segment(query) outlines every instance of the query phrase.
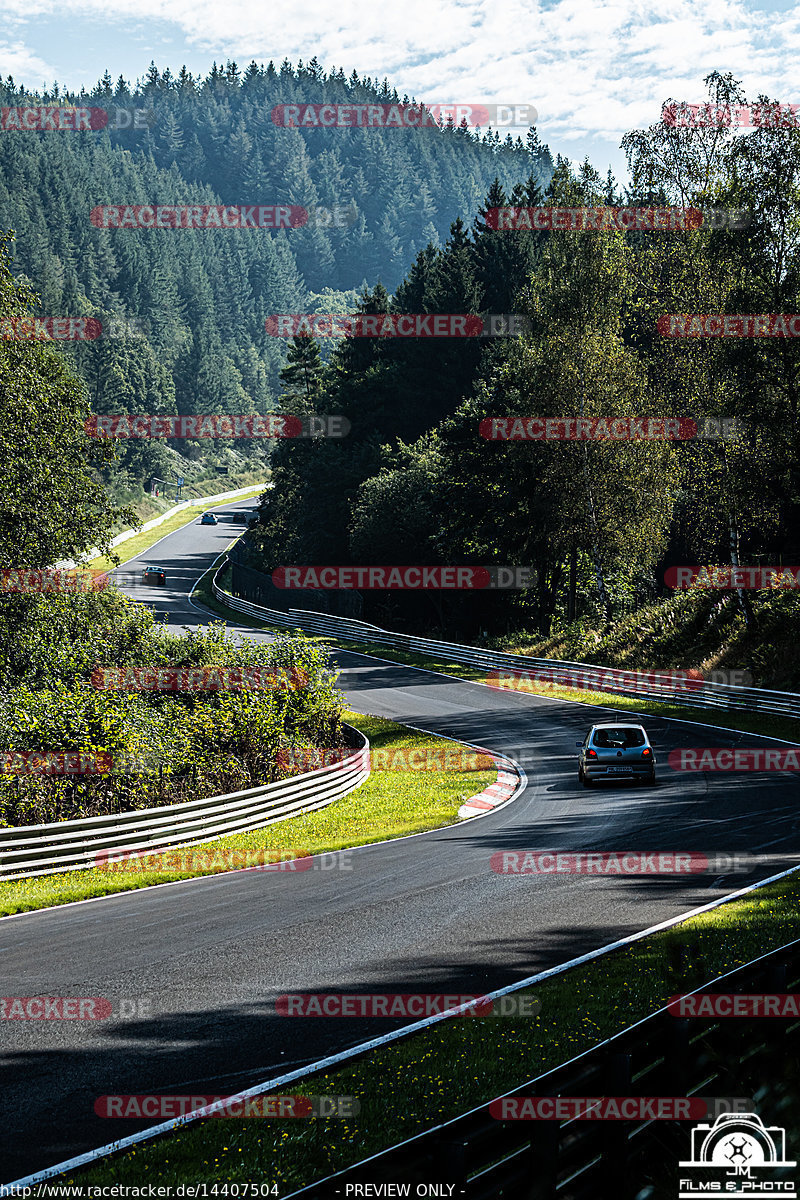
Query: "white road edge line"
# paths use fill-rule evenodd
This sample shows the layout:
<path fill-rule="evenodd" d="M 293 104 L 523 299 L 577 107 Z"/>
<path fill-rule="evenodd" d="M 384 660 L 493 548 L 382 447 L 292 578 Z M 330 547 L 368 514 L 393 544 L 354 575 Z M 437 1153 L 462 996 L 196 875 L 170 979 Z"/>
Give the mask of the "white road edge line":
<path fill-rule="evenodd" d="M 157 1125 L 4 1185 L 8 1187 L 28 1186 L 96 1161 L 111 1154 L 212 1115 L 239 1101 L 258 1096 L 311 1074 L 354 1058 L 368 1050 L 383 1046 L 451 1018 L 475 1006 L 475 1000 L 441 1014 L 437 1014 L 327 1057 L 169 1121 Z M 525 988 L 669 928 L 800 871 L 800 865 L 785 871 L 641 931 L 536 974 L 514 984 L 483 994 L 482 1000 L 494 999 Z"/>

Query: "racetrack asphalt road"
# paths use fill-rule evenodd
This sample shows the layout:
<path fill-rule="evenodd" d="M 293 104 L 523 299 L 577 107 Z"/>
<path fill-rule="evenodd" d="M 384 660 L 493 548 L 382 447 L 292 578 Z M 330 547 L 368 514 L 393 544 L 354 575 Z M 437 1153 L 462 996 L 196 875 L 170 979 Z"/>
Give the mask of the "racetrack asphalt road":
<path fill-rule="evenodd" d="M 408 1022 L 381 1019 L 277 1017 L 273 1000 L 285 992 L 483 993 L 643 929 L 792 865 L 798 859 L 797 774 L 677 773 L 667 766 L 668 751 L 681 746 L 776 745 L 761 738 L 644 717 L 660 766 L 657 788 L 628 783 L 583 790 L 576 780 L 576 743 L 594 720 L 609 719 L 609 709 L 496 690 L 347 651 L 333 653 L 350 706 L 513 755 L 529 774 L 526 791 L 506 808 L 476 820 L 411 838 L 355 849 L 346 869 L 272 873 L 222 874 L 0 921 L 1 995 L 149 998 L 150 1014 L 124 1021 L 2 1021 L 2 1180 L 10 1181 L 155 1123 L 96 1117 L 93 1101 L 105 1094 L 225 1095 Z M 751 874 L 632 877 L 572 875 L 513 876 L 493 873 L 489 858 L 499 850 L 744 851 L 765 857 Z M 176 629 L 204 624 L 208 617 L 187 602 L 190 587 L 239 530 L 229 524 L 201 527 L 198 518 L 120 570 L 148 561 L 166 567 L 167 588 L 125 588 L 139 599 L 152 597 Z M 233 625 L 244 637 L 269 635 Z M 225 514 L 254 501 L 218 508 Z"/>

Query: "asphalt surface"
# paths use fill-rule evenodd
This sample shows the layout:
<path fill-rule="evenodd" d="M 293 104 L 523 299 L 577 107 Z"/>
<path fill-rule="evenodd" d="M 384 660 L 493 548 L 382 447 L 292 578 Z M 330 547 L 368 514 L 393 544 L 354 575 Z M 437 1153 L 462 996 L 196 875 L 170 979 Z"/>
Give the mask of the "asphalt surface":
<path fill-rule="evenodd" d="M 761 738 L 644 717 L 659 763 L 658 787 L 626 783 L 585 790 L 576 782 L 576 740 L 611 710 L 496 690 L 346 651 L 339 651 L 340 684 L 353 708 L 402 721 L 516 757 L 529 776 L 526 791 L 502 811 L 445 830 L 356 849 L 332 866 L 296 873 L 229 873 L 0 921 L 3 996 L 107 997 L 116 1015 L 101 1021 L 3 1021 L 0 1064 L 3 1158 L 0 1180 L 11 1181 L 156 1122 L 99 1118 L 93 1110 L 96 1098 L 110 1094 L 227 1094 L 405 1023 L 363 1018 L 301 1019 L 276 1016 L 273 1001 L 285 992 L 480 993 L 507 984 L 657 923 L 783 869 L 798 861 L 797 774 L 680 774 L 667 767 L 667 752 L 677 747 L 774 745 Z M 492 853 L 524 849 L 747 853 L 763 857 L 749 874 L 709 873 L 688 876 L 504 875 L 490 869 Z M 167 588 L 128 587 L 178 629 L 204 624 L 209 615 L 188 603 L 190 587 L 240 530 L 229 523 L 200 527 L 199 518 L 123 568 L 128 573 L 145 561 L 166 567 Z M 150 1004 L 137 1015 L 121 1019 L 142 1000 Z M 241 636 L 269 636 L 240 626 Z M 216 511 L 254 506 L 248 500 Z"/>

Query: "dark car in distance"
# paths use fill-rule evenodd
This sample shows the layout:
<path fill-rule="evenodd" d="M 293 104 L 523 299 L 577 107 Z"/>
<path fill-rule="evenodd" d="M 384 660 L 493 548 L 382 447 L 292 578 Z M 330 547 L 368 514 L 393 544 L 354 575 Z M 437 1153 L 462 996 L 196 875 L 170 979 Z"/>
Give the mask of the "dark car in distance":
<path fill-rule="evenodd" d="M 147 584 L 164 586 L 166 583 L 166 574 L 164 569 L 158 566 L 147 564 L 142 567 L 142 583 Z"/>

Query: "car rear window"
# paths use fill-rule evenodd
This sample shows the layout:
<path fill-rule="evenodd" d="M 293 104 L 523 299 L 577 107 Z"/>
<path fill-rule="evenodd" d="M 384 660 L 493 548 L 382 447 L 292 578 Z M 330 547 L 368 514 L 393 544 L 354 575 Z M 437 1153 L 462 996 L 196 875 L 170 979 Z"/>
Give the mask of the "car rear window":
<path fill-rule="evenodd" d="M 595 731 L 593 741 L 595 746 L 604 747 L 633 747 L 645 745 L 645 738 L 643 732 L 638 729 L 627 727 L 621 728 L 612 728 Z"/>

